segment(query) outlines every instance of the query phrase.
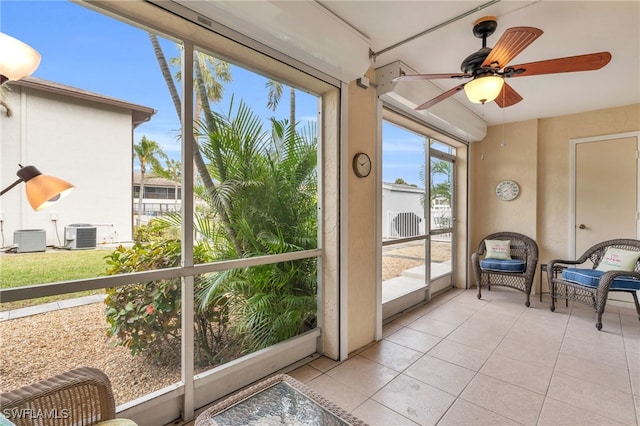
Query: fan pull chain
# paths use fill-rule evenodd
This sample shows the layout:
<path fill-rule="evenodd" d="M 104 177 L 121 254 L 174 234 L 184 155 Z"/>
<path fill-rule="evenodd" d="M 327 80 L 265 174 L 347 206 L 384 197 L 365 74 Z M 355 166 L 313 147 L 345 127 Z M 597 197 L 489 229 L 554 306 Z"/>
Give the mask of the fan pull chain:
<path fill-rule="evenodd" d="M 502 127 L 502 142 L 499 147 L 505 147 L 507 146 L 505 140 L 505 109 L 503 106 L 502 111 L 503 120 Z M 506 92 L 505 88 L 503 88 L 502 93 L 502 105 L 505 105 Z"/>

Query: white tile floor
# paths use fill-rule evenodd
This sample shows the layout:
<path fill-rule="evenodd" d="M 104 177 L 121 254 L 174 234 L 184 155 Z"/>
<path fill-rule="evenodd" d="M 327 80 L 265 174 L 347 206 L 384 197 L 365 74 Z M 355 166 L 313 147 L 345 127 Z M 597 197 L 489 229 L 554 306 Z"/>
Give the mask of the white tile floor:
<path fill-rule="evenodd" d="M 477 300 L 475 290 L 454 290 L 384 325 L 384 339 L 359 351 L 341 364 L 323 357 L 288 373 L 314 390 L 371 425 L 573 425 L 640 425 L 640 326 L 635 309 L 611 305 L 607 306 L 602 331 L 596 331 L 594 310 L 579 304 L 559 305 L 553 314 L 548 308 L 548 296 L 541 302 L 533 296 L 531 308 L 524 307 L 524 294 L 507 288 L 495 287 L 491 292 L 483 290 L 483 300 Z"/>

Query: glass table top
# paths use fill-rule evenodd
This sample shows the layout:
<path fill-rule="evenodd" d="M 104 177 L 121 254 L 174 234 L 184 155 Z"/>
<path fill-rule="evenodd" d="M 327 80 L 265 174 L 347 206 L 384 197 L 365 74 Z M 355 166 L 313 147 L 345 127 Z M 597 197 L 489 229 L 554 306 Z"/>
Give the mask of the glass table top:
<path fill-rule="evenodd" d="M 321 425 L 332 426 L 341 426 L 350 424 L 318 404 L 285 382 L 280 382 L 259 392 L 212 416 L 211 420 L 221 426 L 254 425 L 281 425 L 296 426 L 300 425 L 309 426 Z"/>

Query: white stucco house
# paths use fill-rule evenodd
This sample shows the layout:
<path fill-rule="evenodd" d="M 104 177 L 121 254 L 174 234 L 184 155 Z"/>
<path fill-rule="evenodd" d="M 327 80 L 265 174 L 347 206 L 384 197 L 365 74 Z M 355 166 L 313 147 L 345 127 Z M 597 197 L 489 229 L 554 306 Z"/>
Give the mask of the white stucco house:
<path fill-rule="evenodd" d="M 76 188 L 72 193 L 46 210 L 33 211 L 27 202 L 23 182 L 0 198 L 0 216 L 2 226 L 1 245 L 5 247 L 13 245 L 14 236 L 22 230 L 45 230 L 47 246 L 65 246 L 67 237 L 65 229 L 76 224 L 86 224 L 96 228 L 96 245 L 132 241 L 132 167 L 132 148 L 134 129 L 151 118 L 155 109 L 52 82 L 32 77 L 7 83 L 3 99 L 10 111 L 0 107 L 0 185 L 3 189 L 14 182 L 19 165 L 33 165 L 46 175 L 56 176 L 73 184 Z"/>

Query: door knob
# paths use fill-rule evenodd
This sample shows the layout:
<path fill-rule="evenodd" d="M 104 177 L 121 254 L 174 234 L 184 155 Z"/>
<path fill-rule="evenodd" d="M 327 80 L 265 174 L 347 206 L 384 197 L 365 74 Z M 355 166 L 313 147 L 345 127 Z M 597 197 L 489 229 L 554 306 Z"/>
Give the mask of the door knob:
<path fill-rule="evenodd" d="M 580 224 L 578 227 L 580 229 L 586 229 L 586 226 L 584 224 Z"/>

